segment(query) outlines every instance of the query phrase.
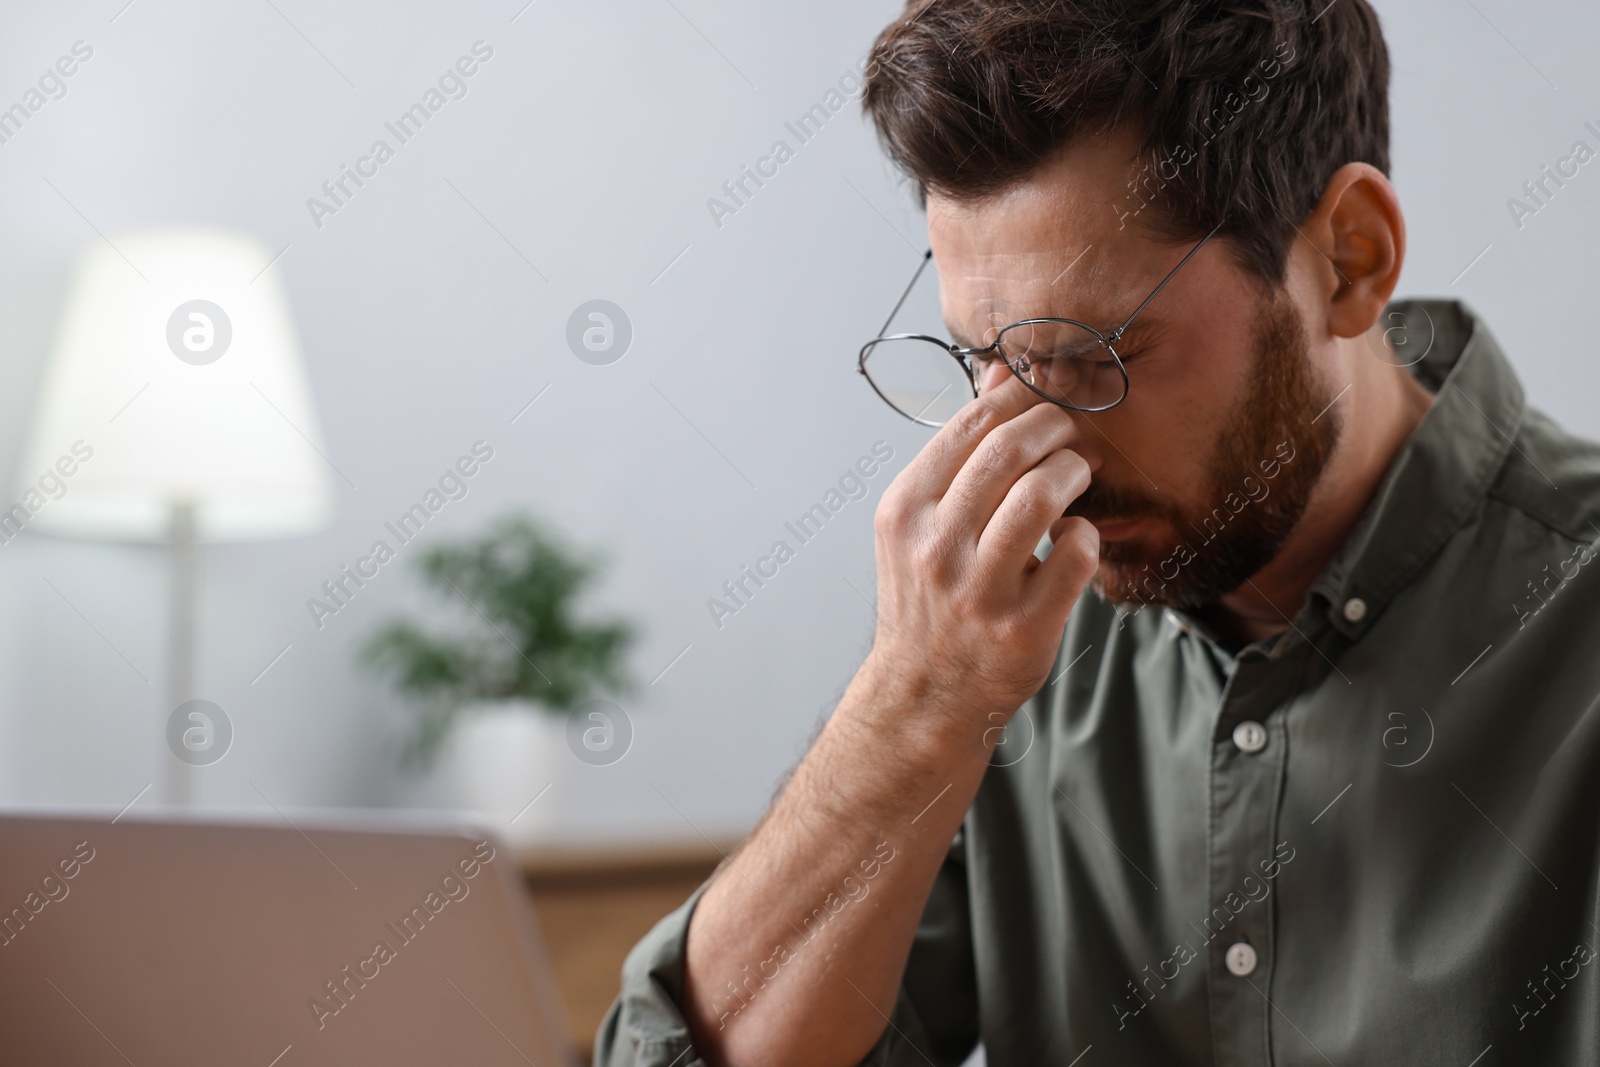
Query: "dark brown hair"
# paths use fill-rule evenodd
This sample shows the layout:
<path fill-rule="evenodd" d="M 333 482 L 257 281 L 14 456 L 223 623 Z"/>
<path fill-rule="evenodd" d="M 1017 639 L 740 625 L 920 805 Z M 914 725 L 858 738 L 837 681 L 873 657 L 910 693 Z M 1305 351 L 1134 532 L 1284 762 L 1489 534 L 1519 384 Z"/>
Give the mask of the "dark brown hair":
<path fill-rule="evenodd" d="M 1281 282 L 1295 224 L 1311 213 L 1336 168 L 1360 160 L 1388 174 L 1388 55 L 1376 14 L 1365 0 L 1000 0 L 911 0 L 905 13 L 882 32 L 871 51 L 863 102 L 889 155 L 910 175 L 922 200 L 930 191 L 958 200 L 979 201 L 1020 181 L 1078 135 L 1101 135 L 1127 124 L 1143 132 L 1139 169 L 1113 211 L 1173 240 L 1198 238 L 1227 214 L 1223 229 L 1242 265 L 1273 285 Z"/>

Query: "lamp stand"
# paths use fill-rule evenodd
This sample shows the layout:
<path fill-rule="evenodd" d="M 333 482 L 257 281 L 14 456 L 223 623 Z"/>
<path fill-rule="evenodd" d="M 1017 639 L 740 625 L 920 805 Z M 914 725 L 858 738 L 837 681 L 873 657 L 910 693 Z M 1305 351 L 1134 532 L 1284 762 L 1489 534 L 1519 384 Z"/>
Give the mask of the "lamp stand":
<path fill-rule="evenodd" d="M 195 696 L 195 630 L 197 587 L 196 507 L 191 501 L 175 501 L 171 507 L 168 547 L 168 625 L 166 694 L 161 723 L 163 738 L 168 717 L 182 704 Z M 189 807 L 194 801 L 196 768 L 169 753 L 166 759 L 165 791 L 167 804 Z"/>

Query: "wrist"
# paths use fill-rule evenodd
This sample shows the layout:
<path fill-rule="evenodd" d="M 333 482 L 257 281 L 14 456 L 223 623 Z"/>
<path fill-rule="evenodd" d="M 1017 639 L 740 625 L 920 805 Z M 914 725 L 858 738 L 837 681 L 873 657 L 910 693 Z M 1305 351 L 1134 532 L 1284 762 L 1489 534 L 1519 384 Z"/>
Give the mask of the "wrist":
<path fill-rule="evenodd" d="M 1004 723 L 1004 717 L 927 676 L 914 674 L 879 660 L 875 652 L 868 655 L 834 714 L 875 748 L 885 746 L 906 760 L 947 767 L 969 760 L 987 761 L 998 733 L 991 728 Z"/>

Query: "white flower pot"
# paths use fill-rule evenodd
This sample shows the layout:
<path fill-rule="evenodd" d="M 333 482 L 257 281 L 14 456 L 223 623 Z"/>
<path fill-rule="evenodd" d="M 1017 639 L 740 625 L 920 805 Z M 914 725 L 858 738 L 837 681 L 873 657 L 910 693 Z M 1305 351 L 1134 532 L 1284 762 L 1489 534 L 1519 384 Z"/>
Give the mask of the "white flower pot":
<path fill-rule="evenodd" d="M 446 737 L 434 764 L 407 798 L 410 804 L 472 813 L 500 833 L 513 846 L 541 844 L 553 837 L 562 792 L 561 781 L 574 760 L 568 749 L 565 718 L 520 700 L 463 708 Z"/>

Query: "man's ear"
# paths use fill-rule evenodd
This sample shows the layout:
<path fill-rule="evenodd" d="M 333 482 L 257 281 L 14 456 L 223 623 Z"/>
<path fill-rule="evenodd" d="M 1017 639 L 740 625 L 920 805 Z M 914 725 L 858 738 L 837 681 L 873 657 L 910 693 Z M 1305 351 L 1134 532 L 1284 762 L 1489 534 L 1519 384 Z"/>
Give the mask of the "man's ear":
<path fill-rule="evenodd" d="M 1299 229 L 1318 250 L 1319 288 L 1326 300 L 1327 328 L 1334 336 L 1355 337 L 1364 334 L 1379 317 L 1396 288 L 1405 253 L 1405 225 L 1398 197 L 1390 181 L 1376 168 L 1363 162 L 1343 164 L 1330 178 L 1316 208 Z"/>

